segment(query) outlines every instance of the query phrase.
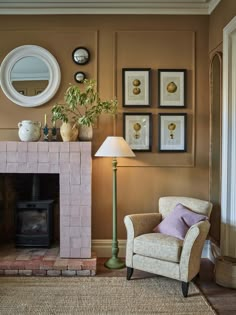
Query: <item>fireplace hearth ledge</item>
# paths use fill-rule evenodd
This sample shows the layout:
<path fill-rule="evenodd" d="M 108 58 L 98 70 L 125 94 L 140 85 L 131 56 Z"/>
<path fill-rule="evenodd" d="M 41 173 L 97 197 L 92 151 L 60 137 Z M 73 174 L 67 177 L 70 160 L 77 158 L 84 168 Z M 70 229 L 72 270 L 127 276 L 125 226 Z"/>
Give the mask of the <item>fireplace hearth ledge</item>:
<path fill-rule="evenodd" d="M 25 248 L 23 249 L 15 248 L 14 244 L 9 244 L 7 245 L 1 245 L 0 248 L 1 255 L 0 256 L 0 276 L 95 276 L 97 268 L 97 259 L 96 254 L 92 251 L 92 257 L 88 259 L 76 258 L 68 258 L 64 259 L 59 256 L 59 247 L 55 245 L 48 249 L 46 248 Z"/>

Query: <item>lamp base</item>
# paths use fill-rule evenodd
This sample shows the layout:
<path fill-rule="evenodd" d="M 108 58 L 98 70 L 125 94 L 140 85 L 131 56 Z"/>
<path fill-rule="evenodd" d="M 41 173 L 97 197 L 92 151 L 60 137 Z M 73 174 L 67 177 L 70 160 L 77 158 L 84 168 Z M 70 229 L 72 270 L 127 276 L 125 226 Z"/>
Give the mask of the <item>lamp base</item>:
<path fill-rule="evenodd" d="M 106 261 L 104 265 L 106 267 L 110 269 L 120 269 L 125 268 L 125 262 L 120 259 L 121 258 L 116 257 L 112 257 Z"/>

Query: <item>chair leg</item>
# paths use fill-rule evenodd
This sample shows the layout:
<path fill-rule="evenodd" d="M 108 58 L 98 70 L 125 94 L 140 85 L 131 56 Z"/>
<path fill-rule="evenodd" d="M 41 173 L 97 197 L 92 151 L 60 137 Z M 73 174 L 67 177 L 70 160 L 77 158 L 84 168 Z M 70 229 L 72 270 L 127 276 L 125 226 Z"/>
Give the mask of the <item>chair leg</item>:
<path fill-rule="evenodd" d="M 182 292 L 184 297 L 187 297 L 188 293 L 189 286 L 189 282 L 182 282 Z"/>
<path fill-rule="evenodd" d="M 130 280 L 133 273 L 133 271 L 134 269 L 130 267 L 127 267 L 127 280 Z"/>

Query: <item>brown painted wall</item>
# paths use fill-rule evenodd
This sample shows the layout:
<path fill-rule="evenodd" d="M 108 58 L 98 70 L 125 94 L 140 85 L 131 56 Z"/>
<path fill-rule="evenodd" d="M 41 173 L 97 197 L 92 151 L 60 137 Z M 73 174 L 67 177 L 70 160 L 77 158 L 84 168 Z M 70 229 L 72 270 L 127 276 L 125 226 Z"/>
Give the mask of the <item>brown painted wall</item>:
<path fill-rule="evenodd" d="M 125 239 L 126 235 L 123 220 L 124 215 L 129 213 L 152 212 L 156 210 L 159 197 L 165 195 L 183 195 L 205 199 L 209 199 L 209 104 L 208 81 L 208 16 L 87 16 L 0 16 L 0 63 L 10 50 L 18 46 L 26 44 L 33 44 L 41 46 L 49 50 L 57 59 L 61 67 L 62 77 L 60 89 L 53 99 L 43 106 L 32 108 L 21 107 L 10 102 L 0 90 L 0 140 L 18 140 L 17 129 L 17 123 L 24 119 L 43 120 L 44 112 L 50 116 L 50 111 L 54 103 L 63 99 L 63 94 L 69 82 L 74 83 L 73 76 L 76 71 L 83 71 L 91 78 L 98 79 L 98 87 L 101 97 L 106 98 L 117 96 L 119 101 L 119 110 L 117 121 L 113 122 L 112 117 L 102 116 L 94 130 L 93 151 L 94 154 L 107 135 L 122 135 L 122 112 L 147 112 L 153 114 L 153 147 L 151 153 L 137 153 L 136 159 L 123 159 L 119 161 L 118 178 L 118 238 Z M 110 239 L 112 235 L 112 168 L 110 159 L 100 158 L 93 158 L 92 239 Z M 168 68 L 173 69 L 182 68 L 187 69 L 187 106 L 183 109 L 161 109 L 157 107 L 157 68 Z M 122 107 L 122 89 L 121 72 L 124 67 L 137 68 L 151 67 L 152 71 L 151 90 L 151 107 L 143 109 L 126 109 Z M 157 153 L 158 131 L 158 113 L 187 113 L 187 153 Z M 80 66 L 73 63 L 71 56 L 72 51 L 79 46 L 85 46 L 91 51 L 91 60 L 88 65 Z"/>
<path fill-rule="evenodd" d="M 223 49 L 223 30 L 225 26 L 229 23 L 236 14 L 236 0 L 222 0 L 219 4 L 215 9 L 210 16 L 209 21 L 209 58 L 212 62 L 214 56 L 219 53 L 222 53 Z M 220 165 L 221 139 L 214 140 L 215 136 L 214 135 L 211 141 L 212 155 L 212 162 L 211 160 L 212 168 L 212 178 L 210 179 L 211 185 L 210 192 L 211 190 L 210 197 L 214 205 L 214 210 L 212 215 L 212 219 L 211 234 L 218 243 L 220 240 L 220 188 L 221 171 L 219 165 Z M 215 83 L 220 80 L 220 74 L 222 71 L 222 64 L 220 64 L 221 69 L 218 69 L 218 78 L 214 77 L 214 82 L 211 86 L 213 90 L 212 93 L 212 109 L 211 107 L 212 115 L 212 130 L 218 131 L 218 133 L 222 132 L 219 130 L 221 122 L 221 92 Z M 215 74 L 217 70 L 216 65 L 212 64 L 212 74 L 216 75 Z"/>
<path fill-rule="evenodd" d="M 231 20 L 236 14 L 236 1 L 234 0 L 222 0 L 212 13 L 209 20 L 209 50 L 210 52 L 218 48 L 218 50 L 222 51 L 223 33 L 223 29 Z"/>

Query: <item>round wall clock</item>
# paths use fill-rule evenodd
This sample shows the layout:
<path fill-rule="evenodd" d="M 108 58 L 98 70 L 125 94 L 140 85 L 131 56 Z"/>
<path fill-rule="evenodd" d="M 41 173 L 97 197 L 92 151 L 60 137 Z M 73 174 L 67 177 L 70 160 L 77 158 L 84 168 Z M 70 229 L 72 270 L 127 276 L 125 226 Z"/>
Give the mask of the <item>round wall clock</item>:
<path fill-rule="evenodd" d="M 81 65 L 87 64 L 89 62 L 90 58 L 90 54 L 87 48 L 83 47 L 77 47 L 72 53 L 72 58 L 75 63 Z"/>

